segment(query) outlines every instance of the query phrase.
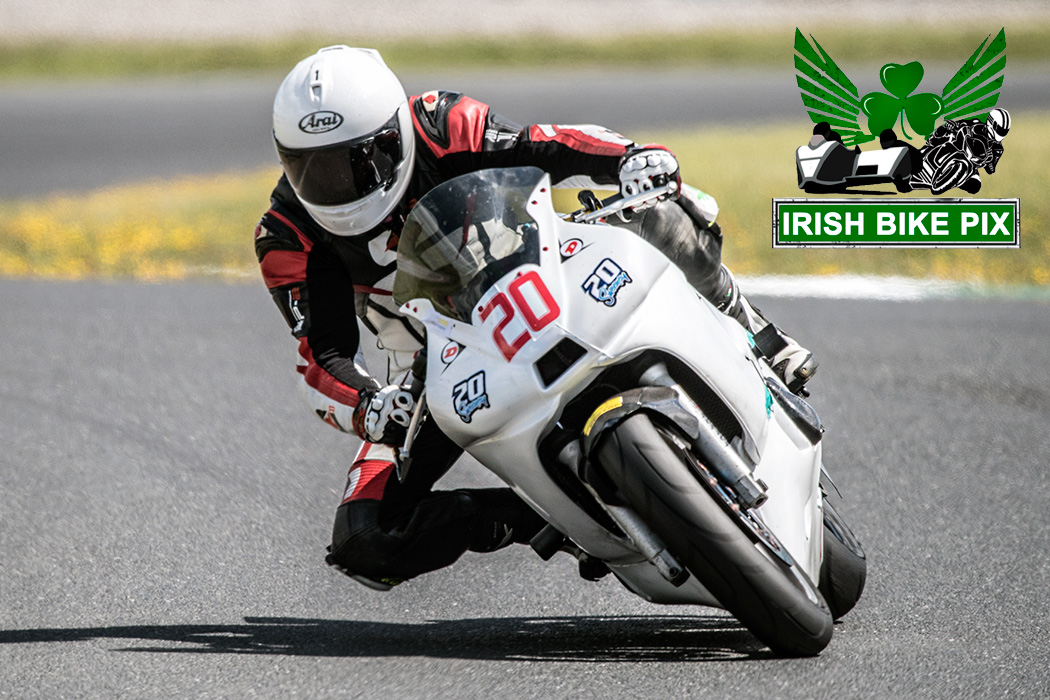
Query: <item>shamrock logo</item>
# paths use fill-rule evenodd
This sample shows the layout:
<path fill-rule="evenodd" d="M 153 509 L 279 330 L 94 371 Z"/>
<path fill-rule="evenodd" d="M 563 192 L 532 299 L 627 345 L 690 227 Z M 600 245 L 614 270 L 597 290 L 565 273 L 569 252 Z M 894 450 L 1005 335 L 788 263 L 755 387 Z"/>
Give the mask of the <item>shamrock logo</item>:
<path fill-rule="evenodd" d="M 933 133 L 937 117 L 947 120 L 986 119 L 989 112 L 996 105 L 1002 85 L 1006 59 L 1005 28 L 994 39 L 989 35 L 947 83 L 939 95 L 931 93 L 912 94 L 923 80 L 925 70 L 917 60 L 905 64 L 889 63 L 881 68 L 879 78 L 886 92 L 871 92 L 860 97 L 856 86 L 814 38 L 812 46 L 796 27 L 794 60 L 802 101 L 814 123 L 827 122 L 841 137 L 844 144 L 850 146 L 876 140 L 885 129 L 891 129 L 900 121 L 905 138 L 912 138 L 905 129 L 905 119 L 912 130 L 927 138 Z M 866 133 L 857 120 L 862 112 L 868 119 Z"/>
<path fill-rule="evenodd" d="M 904 127 L 904 118 L 920 134 L 928 138 L 933 131 L 936 118 L 942 113 L 944 105 L 940 98 L 932 93 L 911 94 L 923 80 L 924 68 L 917 60 L 904 65 L 890 63 L 883 66 L 880 72 L 880 81 L 890 94 L 871 92 L 862 97 L 860 103 L 861 110 L 868 116 L 868 129 L 871 134 L 878 134 L 887 129 L 893 128 L 899 118 L 905 138 L 911 138 Z"/>

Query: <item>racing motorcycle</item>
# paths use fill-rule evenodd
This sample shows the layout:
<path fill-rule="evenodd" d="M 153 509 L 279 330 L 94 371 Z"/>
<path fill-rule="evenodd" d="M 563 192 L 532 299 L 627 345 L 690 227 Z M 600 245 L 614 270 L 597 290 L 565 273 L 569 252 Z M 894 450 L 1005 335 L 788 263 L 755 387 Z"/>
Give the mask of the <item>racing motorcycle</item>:
<path fill-rule="evenodd" d="M 619 201 L 580 197 L 591 205 L 563 219 L 552 206 L 550 178 L 537 168 L 483 170 L 448 181 L 421 198 L 408 217 L 399 244 L 394 300 L 427 329 L 424 381 L 416 383 L 417 403 L 397 465 L 401 478 L 411 467 L 413 438 L 424 421 L 433 419 L 452 440 L 508 484 L 550 523 L 530 543 L 545 560 L 562 550 L 578 556 L 581 572 L 613 573 L 629 590 L 654 603 L 704 605 L 727 609 L 777 655 L 815 656 L 830 642 L 834 621 L 854 606 L 863 588 L 867 565 L 859 543 L 827 500 L 821 458 L 823 428 L 814 409 L 784 386 L 761 356 L 771 338 L 751 335 L 701 297 L 661 252 L 626 229 L 603 222 L 651 197 L 674 193 L 675 183 Z"/>
<path fill-rule="evenodd" d="M 929 188 L 934 195 L 939 195 L 957 187 L 971 194 L 977 193 L 982 188 L 978 170 L 990 164 L 994 172 L 993 156 L 990 146 L 992 138 L 984 124 L 978 124 L 981 128 L 980 136 L 976 135 L 972 125 L 946 120 L 931 137 L 921 150 L 923 161 L 923 169 L 912 177 L 912 184 L 920 188 Z"/>

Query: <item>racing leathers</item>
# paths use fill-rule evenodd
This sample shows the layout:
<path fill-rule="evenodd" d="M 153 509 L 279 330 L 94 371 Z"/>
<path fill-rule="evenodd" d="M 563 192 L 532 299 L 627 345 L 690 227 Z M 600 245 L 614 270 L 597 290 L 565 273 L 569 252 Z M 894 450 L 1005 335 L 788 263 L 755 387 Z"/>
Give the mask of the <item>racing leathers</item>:
<path fill-rule="evenodd" d="M 533 125 L 522 128 L 492 112 L 487 105 L 455 92 L 435 91 L 409 98 L 415 141 L 415 163 L 407 193 L 384 222 L 360 235 L 340 236 L 327 231 L 311 218 L 283 175 L 273 192 L 270 206 L 255 231 L 255 246 L 265 283 L 298 342 L 298 369 L 309 406 L 322 420 L 343 431 L 354 432 L 354 414 L 359 402 L 371 400 L 381 385 L 365 369 L 356 317 L 376 338 L 387 356 L 386 384 L 402 378 L 425 340 L 421 325 L 398 313 L 391 296 L 398 239 L 406 216 L 416 200 L 438 184 L 459 175 L 486 168 L 533 165 L 547 171 L 553 182 L 616 187 L 621 160 L 639 147 L 618 134 L 598 126 Z M 451 466 L 461 451 L 429 421 L 416 440 L 414 465 L 403 483 L 395 476 L 391 446 L 365 442 L 351 465 L 336 519 L 327 562 L 366 584 L 379 589 L 452 563 L 466 551 L 491 551 L 515 542 L 527 542 L 545 522 L 509 489 L 466 489 L 434 492 L 433 485 Z M 720 265 L 721 237 L 699 211 L 689 212 L 674 202 L 665 202 L 650 210 L 650 216 L 679 225 L 661 226 L 653 242 L 681 265 L 700 292 L 729 300 L 729 276 Z"/>

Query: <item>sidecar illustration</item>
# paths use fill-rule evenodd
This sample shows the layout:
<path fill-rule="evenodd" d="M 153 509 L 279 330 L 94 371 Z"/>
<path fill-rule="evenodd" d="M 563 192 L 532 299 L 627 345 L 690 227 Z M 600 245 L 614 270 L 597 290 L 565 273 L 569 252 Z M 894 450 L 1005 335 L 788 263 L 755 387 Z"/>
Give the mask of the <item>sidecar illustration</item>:
<path fill-rule="evenodd" d="M 907 148 L 900 146 L 877 150 L 862 151 L 851 149 L 836 141 L 825 141 L 814 147 L 805 144 L 796 150 L 796 159 L 799 188 L 811 193 L 830 192 L 842 192 L 848 188 L 886 183 L 893 183 L 898 191 L 910 191 L 911 164 Z"/>

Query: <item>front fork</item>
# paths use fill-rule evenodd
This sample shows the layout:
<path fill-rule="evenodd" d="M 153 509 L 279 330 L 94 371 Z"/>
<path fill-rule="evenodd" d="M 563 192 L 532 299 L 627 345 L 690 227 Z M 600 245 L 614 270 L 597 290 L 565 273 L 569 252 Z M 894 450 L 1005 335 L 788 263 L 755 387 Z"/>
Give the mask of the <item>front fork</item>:
<path fill-rule="evenodd" d="M 762 481 L 754 478 L 752 469 L 730 445 L 681 387 L 672 379 L 664 363 L 656 363 L 640 376 L 641 388 L 622 393 L 603 403 L 594 411 L 584 428 L 583 444 L 571 442 L 557 455 L 560 462 L 577 472 L 606 512 L 633 544 L 639 553 L 655 567 L 662 577 L 676 586 L 681 586 L 690 575 L 668 551 L 663 542 L 633 510 L 615 503 L 615 497 L 602 497 L 602 484 L 594 483 L 580 469 L 602 432 L 633 413 L 643 410 L 660 414 L 674 423 L 690 439 L 693 449 L 706 456 L 719 480 L 728 486 L 724 493 L 732 494 L 738 508 L 748 511 L 761 505 L 767 498 L 767 487 Z"/>
<path fill-rule="evenodd" d="M 615 498 L 603 497 L 601 490 L 586 479 L 581 480 L 603 509 L 640 554 L 653 565 L 662 577 L 676 587 L 681 586 L 689 577 L 689 572 L 670 553 L 663 542 L 635 512 L 629 508 L 611 503 Z M 573 441 L 565 445 L 556 458 L 565 467 L 582 476 L 584 462 L 578 441 Z M 546 543 L 534 540 L 533 547 L 542 558 L 549 559 L 564 541 L 565 537 L 550 537 L 550 533 L 545 532 Z"/>

